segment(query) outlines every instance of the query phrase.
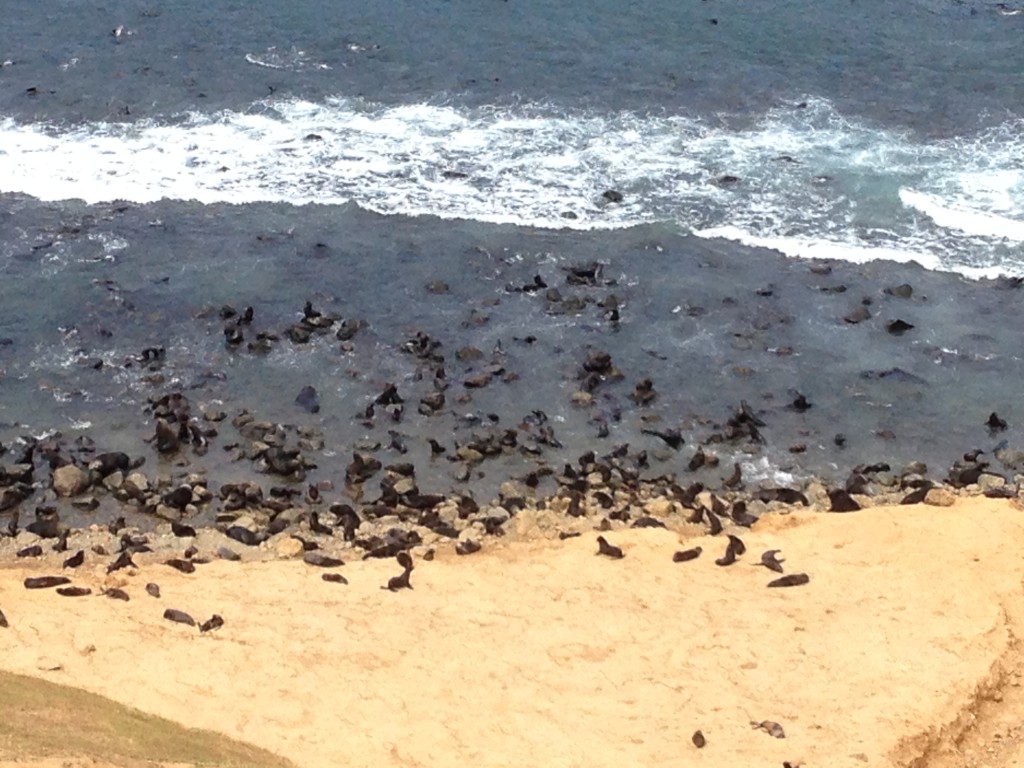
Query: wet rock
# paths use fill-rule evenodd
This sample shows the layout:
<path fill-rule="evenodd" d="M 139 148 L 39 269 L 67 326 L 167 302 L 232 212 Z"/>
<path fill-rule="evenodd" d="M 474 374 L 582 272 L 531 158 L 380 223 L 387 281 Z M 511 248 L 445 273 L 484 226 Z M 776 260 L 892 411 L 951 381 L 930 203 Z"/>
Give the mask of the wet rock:
<path fill-rule="evenodd" d="M 319 412 L 320 406 L 317 390 L 313 387 L 308 385 L 303 387 L 295 399 L 295 403 L 308 413 L 314 414 Z"/>
<path fill-rule="evenodd" d="M 851 324 L 858 324 L 871 318 L 871 312 L 864 306 L 859 306 L 843 317 L 844 322 Z"/>
<path fill-rule="evenodd" d="M 884 293 L 895 297 L 908 299 L 913 295 L 913 287 L 909 284 L 905 283 L 898 285 L 885 288 Z"/>
<path fill-rule="evenodd" d="M 53 490 L 58 496 L 67 497 L 78 495 L 90 487 L 90 476 L 79 467 L 69 464 L 53 470 Z"/>
<path fill-rule="evenodd" d="M 913 330 L 915 326 L 907 322 L 900 319 L 896 319 L 887 323 L 885 327 L 887 332 L 891 335 L 900 336 L 908 331 Z"/>

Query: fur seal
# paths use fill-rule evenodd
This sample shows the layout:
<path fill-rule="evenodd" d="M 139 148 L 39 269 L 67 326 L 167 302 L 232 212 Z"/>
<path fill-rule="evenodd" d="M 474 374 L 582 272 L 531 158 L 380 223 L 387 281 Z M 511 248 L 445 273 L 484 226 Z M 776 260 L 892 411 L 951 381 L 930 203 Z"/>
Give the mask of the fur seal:
<path fill-rule="evenodd" d="M 171 529 L 174 536 L 179 537 L 196 537 L 196 531 L 193 527 L 173 521 L 171 521 Z"/>
<path fill-rule="evenodd" d="M 224 620 L 219 614 L 213 614 L 210 619 L 202 623 L 199 627 L 200 632 L 203 633 L 218 629 L 224 625 Z"/>
<path fill-rule="evenodd" d="M 147 583 L 145 587 L 146 592 L 151 596 L 155 598 L 160 598 L 160 589 L 158 585 L 154 583 Z"/>
<path fill-rule="evenodd" d="M 781 739 L 785 738 L 785 733 L 783 727 L 777 722 L 765 720 L 760 722 L 750 721 L 753 728 L 761 730 L 775 738 Z"/>
<path fill-rule="evenodd" d="M 734 463 L 733 471 L 728 477 L 722 480 L 722 483 L 725 488 L 734 489 L 742 484 L 742 471 L 739 463 Z"/>
<path fill-rule="evenodd" d="M 758 517 L 747 512 L 746 509 L 746 502 L 742 500 L 737 500 L 732 506 L 730 510 L 730 515 L 734 523 L 739 526 L 749 528 L 758 521 Z"/>
<path fill-rule="evenodd" d="M 84 560 L 84 550 L 79 550 L 78 552 L 65 560 L 62 565 L 62 568 L 76 568 L 83 564 Z"/>
<path fill-rule="evenodd" d="M 71 579 L 63 576 L 44 576 L 40 577 L 29 577 L 24 580 L 24 587 L 27 589 L 45 589 L 65 585 L 71 583 Z"/>
<path fill-rule="evenodd" d="M 759 565 L 766 567 L 770 570 L 781 574 L 784 572 L 781 563 L 785 561 L 778 559 L 777 554 L 782 550 L 772 549 L 762 553 Z"/>
<path fill-rule="evenodd" d="M 1003 431 L 1007 429 L 1008 425 L 1006 421 L 998 416 L 996 412 L 992 412 L 987 420 L 986 425 L 991 432 Z"/>
<path fill-rule="evenodd" d="M 701 730 L 696 730 L 693 734 L 691 738 L 692 743 L 699 749 L 703 748 L 706 744 L 706 739 L 704 735 Z"/>
<path fill-rule="evenodd" d="M 86 587 L 69 586 L 65 587 L 60 587 L 55 591 L 62 596 L 73 597 L 85 596 L 91 594 L 91 589 Z"/>
<path fill-rule="evenodd" d="M 229 548 L 223 546 L 218 548 L 216 554 L 218 558 L 230 561 L 240 561 L 242 557 Z"/>
<path fill-rule="evenodd" d="M 798 573 L 781 577 L 769 583 L 767 587 L 787 587 L 804 585 L 810 582 L 809 576 L 805 573 Z"/>
<path fill-rule="evenodd" d="M 673 562 L 678 563 L 686 562 L 694 560 L 699 557 L 702 552 L 702 547 L 697 546 L 690 549 L 676 552 L 673 556 Z"/>
<path fill-rule="evenodd" d="M 2 610 L 0 610 L 0 628 L 8 628 L 9 624 L 7 619 Z"/>
<path fill-rule="evenodd" d="M 196 569 L 194 564 L 189 560 L 174 558 L 166 561 L 164 564 L 173 568 L 185 574 L 189 574 L 194 573 Z"/>
<path fill-rule="evenodd" d="M 723 527 L 719 517 L 710 510 L 705 510 L 705 516 L 707 517 L 709 526 L 709 534 L 715 537 L 723 531 Z"/>
<path fill-rule="evenodd" d="M 727 546 L 725 554 L 720 558 L 716 559 L 715 563 L 720 566 L 728 566 L 732 564 L 736 561 L 737 556 L 744 554 L 746 550 L 745 546 L 741 539 L 731 534 L 728 535 L 729 542 Z"/>
<path fill-rule="evenodd" d="M 336 573 L 326 573 L 321 576 L 323 581 L 333 583 L 348 584 L 347 580 L 342 574 Z"/>
<path fill-rule="evenodd" d="M 193 627 L 196 626 L 196 622 L 191 616 L 184 612 L 179 610 L 169 608 L 164 611 L 163 618 L 173 622 L 186 624 Z"/>
<path fill-rule="evenodd" d="M 16 557 L 20 558 L 33 557 L 38 557 L 42 555 L 43 551 L 41 545 L 33 545 L 24 548 L 16 552 Z"/>
<path fill-rule="evenodd" d="M 619 547 L 609 544 L 603 536 L 597 536 L 597 542 L 599 548 L 597 554 L 606 556 L 613 559 L 621 559 L 625 556 L 623 552 Z"/>
<path fill-rule="evenodd" d="M 303 560 L 306 564 L 326 568 L 332 568 L 344 565 L 344 561 L 338 558 L 328 556 L 316 551 L 305 552 Z"/>
<path fill-rule="evenodd" d="M 835 512 L 839 513 L 846 512 L 859 511 L 861 508 L 860 504 L 854 500 L 846 490 L 839 488 L 828 491 L 830 503 L 830 512 Z"/>
<path fill-rule="evenodd" d="M 130 599 L 128 594 L 124 590 L 117 588 L 111 588 L 104 591 L 103 594 L 110 598 L 125 601 L 129 601 Z"/>
<path fill-rule="evenodd" d="M 579 532 L 569 532 L 563 531 L 559 533 L 559 540 L 566 540 L 572 538 L 580 537 L 582 534 Z"/>
<path fill-rule="evenodd" d="M 481 550 L 482 546 L 477 542 L 471 539 L 467 539 L 456 544 L 456 555 L 468 555 L 473 554 Z"/>
<path fill-rule="evenodd" d="M 137 567 L 131 557 L 131 552 L 127 551 L 122 551 L 114 561 L 107 566 L 107 573 L 111 573 L 129 566 L 133 567 Z"/>
<path fill-rule="evenodd" d="M 390 578 L 386 587 L 381 588 L 394 592 L 404 588 L 413 589 L 410 580 L 410 576 L 414 567 L 412 559 L 408 552 L 403 551 L 396 554 L 396 560 L 404 569 L 402 574 L 398 576 Z"/>

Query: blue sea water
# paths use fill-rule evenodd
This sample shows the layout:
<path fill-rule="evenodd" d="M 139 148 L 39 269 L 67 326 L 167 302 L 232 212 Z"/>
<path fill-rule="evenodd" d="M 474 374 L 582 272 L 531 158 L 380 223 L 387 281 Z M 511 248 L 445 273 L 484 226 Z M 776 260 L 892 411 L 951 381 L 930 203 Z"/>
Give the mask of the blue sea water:
<path fill-rule="evenodd" d="M 374 436 L 350 425 L 352 414 L 388 378 L 421 386 L 400 342 L 427 328 L 454 350 L 466 344 L 511 355 L 527 382 L 466 394 L 463 410 L 490 409 L 513 421 L 539 405 L 561 418 L 566 444 L 581 448 L 593 440 L 595 418 L 613 421 L 621 439 L 638 440 L 650 414 L 633 408 L 625 394 L 645 375 L 663 388 L 657 419 L 684 425 L 696 442 L 706 419 L 722 419 L 744 397 L 781 416 L 790 390 L 809 391 L 820 407 L 788 424 L 769 449 L 772 466 L 818 473 L 870 458 L 949 460 L 987 436 L 977 429 L 991 409 L 1016 409 L 1009 381 L 1020 372 L 1013 294 L 991 281 L 1024 274 L 1023 9 L 1005 2 L 946 0 L 742 3 L 734 0 L 556 3 L 527 0 L 363 2 L 76 2 L 14 2 L 0 28 L 0 326 L 4 395 L 0 413 L 10 432 L 91 425 L 113 443 L 136 439 L 146 397 L 174 387 L 193 387 L 195 397 L 294 418 L 293 392 L 312 381 L 324 395 L 322 421 L 339 455 Z M 203 307 L 249 303 L 276 328 L 293 322 L 306 299 L 370 320 L 372 342 L 354 350 L 284 348 L 255 361 L 225 350 L 219 327 Z M 564 266 L 601 260 L 606 278 L 574 313 L 505 287 L 540 276 L 566 293 Z M 596 345 L 609 349 L 628 374 L 588 413 L 568 405 L 580 359 Z M 171 350 L 156 382 L 124 361 L 150 344 Z M 918 332 L 895 343 L 881 323 L 918 314 Z M 596 303 L 614 292 L 623 303 L 622 324 L 611 330 Z M 875 314 L 870 334 L 840 319 L 864 300 Z M 910 280 L 917 290 L 902 304 L 882 289 Z M 894 383 L 864 375 L 895 368 L 914 374 Z M 849 432 L 850 454 L 837 457 L 832 437 Z M 450 286 L 442 299 L 422 288 L 437 279 Z M 440 427 L 422 418 L 407 428 L 418 433 Z M 514 346 L 531 333 L 542 345 Z"/>

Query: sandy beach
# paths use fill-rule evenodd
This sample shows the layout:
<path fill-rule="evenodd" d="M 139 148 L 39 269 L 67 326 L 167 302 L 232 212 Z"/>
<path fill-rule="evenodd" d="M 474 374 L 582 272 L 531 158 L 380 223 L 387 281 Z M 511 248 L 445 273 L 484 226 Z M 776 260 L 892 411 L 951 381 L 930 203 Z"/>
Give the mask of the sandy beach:
<path fill-rule="evenodd" d="M 604 535 L 626 553 L 621 561 L 597 556 L 594 533 L 567 540 L 507 537 L 466 558 L 444 549 L 430 563 L 417 559 L 410 590 L 388 592 L 380 587 L 401 570 L 393 559 L 350 562 L 337 569 L 349 584 L 323 582 L 322 570 L 295 560 L 242 563 L 214 561 L 187 575 L 157 563 L 108 575 L 100 565 L 74 573 L 74 584 L 93 588 L 93 595 L 75 598 L 23 587 L 23 578 L 59 572 L 59 565 L 7 563 L 0 577 L 0 605 L 11 626 L 0 630 L 0 668 L 92 692 L 189 726 L 208 728 L 288 758 L 299 766 L 589 766 L 656 765 L 858 767 L 1011 765 L 1016 745 L 1012 702 L 1020 698 L 1023 560 L 1024 516 L 1016 503 L 976 497 L 948 506 L 879 507 L 845 515 L 796 510 L 767 515 L 743 535 L 748 551 L 729 567 L 715 565 L 727 542 L 683 522 L 665 529 L 614 530 Z M 767 549 L 780 549 L 787 573 L 806 572 L 809 585 L 767 589 L 776 574 L 755 565 Z M 168 607 L 187 612 L 199 622 L 219 613 L 225 626 L 207 633 L 162 618 Z M 674 563 L 672 553 L 698 545 L 704 552 L 694 562 Z M 111 585 L 126 590 L 129 603 L 98 596 Z M 143 590 L 149 581 L 160 584 L 159 600 Z M 702 750 L 692 743 L 696 730 L 706 738 Z M 771 736 L 771 722 L 780 725 L 785 738 Z M 14 762 L 0 765 L 57 765 L 52 762 Z"/>

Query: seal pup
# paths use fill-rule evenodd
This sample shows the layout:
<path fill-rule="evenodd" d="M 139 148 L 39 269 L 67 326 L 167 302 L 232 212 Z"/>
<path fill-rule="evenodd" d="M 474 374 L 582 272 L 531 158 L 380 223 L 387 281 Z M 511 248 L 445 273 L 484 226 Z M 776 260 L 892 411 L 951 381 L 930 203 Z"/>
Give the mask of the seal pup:
<path fill-rule="evenodd" d="M 24 548 L 16 552 L 16 557 L 20 558 L 33 557 L 38 557 L 44 553 L 40 545 L 33 545 Z"/>
<path fill-rule="evenodd" d="M 145 587 L 146 592 L 151 596 L 155 598 L 160 598 L 160 589 L 158 585 L 154 583 L 147 583 Z"/>
<path fill-rule="evenodd" d="M 70 557 L 64 560 L 61 568 L 76 568 L 82 565 L 84 561 L 84 550 L 80 550 Z"/>
<path fill-rule="evenodd" d="M 811 581 L 807 573 L 797 573 L 788 575 L 774 580 L 767 585 L 769 587 L 787 587 L 804 585 Z"/>
<path fill-rule="evenodd" d="M 625 556 L 623 552 L 619 547 L 609 544 L 603 536 L 597 536 L 597 543 L 599 548 L 597 554 L 605 556 L 614 559 L 621 559 Z"/>
<path fill-rule="evenodd" d="M 404 569 L 401 575 L 390 578 L 386 587 L 380 588 L 395 592 L 402 588 L 413 589 L 410 580 L 410 576 L 414 567 L 412 559 L 408 552 L 403 551 L 396 554 L 396 560 Z"/>
<path fill-rule="evenodd" d="M 218 629 L 224 625 L 224 619 L 219 615 L 214 613 L 211 618 L 201 624 L 199 627 L 200 632 L 203 633 Z"/>
<path fill-rule="evenodd" d="M 170 608 L 165 610 L 163 617 L 165 619 L 173 622 L 186 624 L 193 627 L 197 625 L 195 621 L 189 614 L 179 610 Z"/>
<path fill-rule="evenodd" d="M 686 562 L 694 560 L 699 557 L 702 552 L 702 547 L 697 546 L 690 549 L 676 552 L 673 556 L 673 562 L 678 563 Z"/>
<path fill-rule="evenodd" d="M 116 588 L 105 589 L 102 594 L 110 598 L 125 601 L 129 601 L 130 599 L 128 594 L 123 589 Z"/>
<path fill-rule="evenodd" d="M 764 566 L 770 570 L 780 574 L 784 572 L 782 564 L 785 560 L 778 559 L 777 555 L 781 550 L 775 549 L 764 551 L 761 556 L 760 561 L 757 565 Z"/>
<path fill-rule="evenodd" d="M 348 580 L 341 573 L 324 573 L 321 577 L 323 581 L 333 583 L 348 584 Z"/>
<path fill-rule="evenodd" d="M 706 744 L 706 739 L 704 735 L 701 730 L 697 730 L 692 734 L 691 740 L 695 747 L 702 749 Z"/>
<path fill-rule="evenodd" d="M 7 619 L 2 610 L 0 610 L 0 628 L 8 628 L 9 624 Z"/>

